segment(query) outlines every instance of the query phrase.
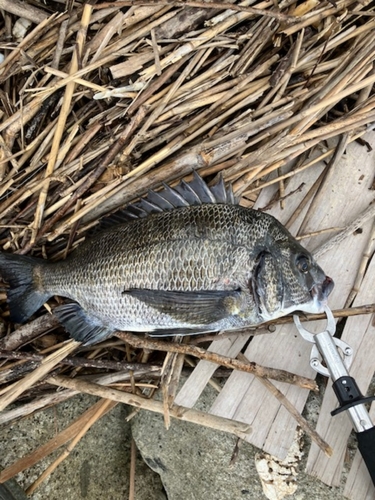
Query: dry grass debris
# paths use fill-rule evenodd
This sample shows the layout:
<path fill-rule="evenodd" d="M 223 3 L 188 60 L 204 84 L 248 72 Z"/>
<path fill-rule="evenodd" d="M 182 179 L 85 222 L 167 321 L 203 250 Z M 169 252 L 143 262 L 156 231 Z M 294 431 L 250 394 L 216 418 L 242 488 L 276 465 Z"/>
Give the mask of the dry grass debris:
<path fill-rule="evenodd" d="M 329 166 L 349 143 L 360 139 L 375 120 L 374 72 L 375 52 L 375 8 L 372 2 L 350 0 L 328 1 L 266 0 L 262 2 L 143 0 L 109 2 L 0 0 L 0 200 L 1 248 L 60 260 L 82 242 L 87 230 L 101 218 L 159 186 L 189 177 L 194 169 L 210 181 L 219 173 L 233 186 L 245 206 L 252 206 L 262 188 L 275 183 L 279 189 L 274 201 L 285 202 L 285 186 L 290 177 L 324 159 L 329 164 L 298 208 L 295 217 L 316 193 L 329 172 Z M 8 326 L 4 294 L 0 295 L 4 305 L 0 358 L 1 406 L 18 398 L 19 409 L 2 413 L 4 423 L 62 400 L 81 390 L 169 414 L 161 403 L 152 400 L 155 388 L 149 381 L 161 381 L 164 346 L 147 340 L 137 345 L 114 339 L 78 352 L 56 350 L 67 337 L 51 316 L 43 315 L 15 331 Z M 184 418 L 240 433 L 247 431 L 233 424 L 173 407 L 173 396 L 167 407 L 173 417 Z M 115 405 L 105 400 L 88 416 L 82 417 L 82 425 L 62 438 L 58 445 L 72 440 L 70 450 L 94 421 Z M 170 344 L 176 352 L 209 359 L 210 353 L 193 345 Z M 250 370 L 251 366 L 239 360 L 214 359 L 229 369 Z M 111 373 L 110 383 L 121 383 L 121 391 L 89 380 Z M 32 23 L 16 40 L 14 28 L 21 15 Z M 68 388 L 55 398 L 55 384 Z M 327 146 L 327 139 L 339 138 L 337 147 Z M 42 371 L 46 358 L 56 360 Z M 294 383 L 307 383 L 289 374 Z M 282 169 L 296 159 L 291 170 Z M 260 367 L 262 376 L 267 376 L 267 369 Z M 368 217 L 373 217 L 374 207 L 370 207 Z M 362 268 L 369 260 L 365 253 Z M 374 312 L 372 304 L 365 311 Z"/>

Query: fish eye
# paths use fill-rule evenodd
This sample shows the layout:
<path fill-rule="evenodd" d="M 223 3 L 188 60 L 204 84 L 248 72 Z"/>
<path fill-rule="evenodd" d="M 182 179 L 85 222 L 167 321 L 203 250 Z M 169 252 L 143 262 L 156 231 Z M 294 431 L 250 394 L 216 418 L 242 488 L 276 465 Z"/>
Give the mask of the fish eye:
<path fill-rule="evenodd" d="M 307 273 L 310 269 L 310 263 L 309 258 L 304 255 L 301 255 L 297 258 L 296 263 L 298 270 L 302 272 L 303 273 Z"/>

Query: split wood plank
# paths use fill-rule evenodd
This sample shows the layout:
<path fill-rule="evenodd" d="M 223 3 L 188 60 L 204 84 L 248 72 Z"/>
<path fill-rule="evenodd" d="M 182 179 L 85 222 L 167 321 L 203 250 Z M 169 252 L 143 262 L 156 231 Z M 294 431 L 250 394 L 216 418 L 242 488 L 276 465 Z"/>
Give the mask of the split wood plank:
<path fill-rule="evenodd" d="M 292 443 L 296 424 L 288 413 L 253 376 L 234 372 L 229 378 L 211 409 L 212 413 L 251 424 L 254 430 L 248 441 L 278 457 L 284 458 Z M 326 201 L 315 213 L 311 214 L 307 231 L 336 226 L 344 226 L 353 220 L 368 204 L 373 198 L 373 193 L 368 190 L 373 178 L 374 152 L 368 153 L 366 149 L 356 144 L 348 146 L 348 152 L 338 163 L 333 180 L 324 187 Z M 309 365 L 311 345 L 301 339 L 292 325 L 285 325 L 278 328 L 275 333 L 264 338 L 260 336 L 253 339 L 245 353 L 249 360 L 277 368 L 285 368 L 301 375 L 310 377 L 314 375 Z M 370 223 L 363 226 L 363 232 L 344 241 L 339 248 L 333 248 L 318 261 L 335 280 L 336 286 L 330 298 L 331 308 L 342 307 L 354 281 L 361 257 L 370 229 Z M 297 189 L 303 181 L 307 187 L 300 193 L 296 193 L 287 200 L 285 211 L 274 206 L 269 212 L 285 224 L 323 168 L 322 164 L 313 170 L 304 172 L 292 178 L 287 188 L 287 193 Z M 277 386 L 295 406 L 298 410 L 302 411 L 308 395 L 307 391 L 277 383 Z M 274 191 L 271 187 L 261 194 L 257 203 L 258 207 L 266 206 Z M 310 249 L 316 247 L 327 235 L 303 241 L 304 246 Z M 292 233 L 296 234 L 306 212 L 306 208 L 292 228 Z M 317 322 L 308 326 L 313 331 L 320 331 L 324 326 L 325 322 Z M 192 385 L 198 382 L 198 367 L 187 382 Z M 349 197 L 347 190 L 348 185 L 352 188 Z"/>
<path fill-rule="evenodd" d="M 195 377 L 189 377 L 189 378 L 179 392 L 174 402 L 179 406 L 183 400 L 185 406 L 192 408 L 194 406 L 212 376 L 219 365 L 205 360 L 199 362 L 195 370 Z M 235 359 L 249 338 L 251 334 L 230 337 L 220 340 L 216 340 L 212 342 L 208 350 L 209 351 L 219 354 L 224 354 Z"/>
<path fill-rule="evenodd" d="M 326 391 L 317 425 L 317 432 L 332 446 L 334 453 L 330 459 L 326 460 L 315 446 L 311 446 L 307 464 L 307 472 L 317 477 L 329 485 L 339 486 L 347 443 L 352 427 L 349 417 L 344 413 L 332 418 L 330 413 L 338 404 L 330 384 Z M 354 360 L 349 372 L 355 379 L 362 392 L 365 393 L 371 381 L 374 372 L 375 364 L 373 353 L 375 349 L 375 330 L 372 314 L 348 318 L 341 338 L 352 347 L 354 352 Z M 366 274 L 359 293 L 353 305 L 357 305 L 366 300 L 375 301 L 375 290 L 373 285 L 375 278 L 375 260 L 372 260 Z M 358 479 L 364 482 L 367 477 L 367 472 Z M 372 499 L 375 495 L 375 491 L 372 487 Z M 356 493 L 355 500 L 360 500 Z"/>

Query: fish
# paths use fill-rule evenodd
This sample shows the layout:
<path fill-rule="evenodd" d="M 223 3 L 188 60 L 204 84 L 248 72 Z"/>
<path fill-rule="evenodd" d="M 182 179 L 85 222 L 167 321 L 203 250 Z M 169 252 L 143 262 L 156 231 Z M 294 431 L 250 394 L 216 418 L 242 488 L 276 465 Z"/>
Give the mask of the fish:
<path fill-rule="evenodd" d="M 7 294 L 11 322 L 24 323 L 45 303 L 53 296 L 60 296 L 70 300 L 54 308 L 53 312 L 70 336 L 84 345 L 91 345 L 107 339 L 117 331 L 142 332 L 152 336 L 183 335 L 234 330 L 257 325 L 299 310 L 310 313 L 322 312 L 334 284 L 309 253 L 286 229 L 277 219 L 266 213 L 241 206 L 233 193 L 231 186 L 226 186 L 222 178 L 211 187 L 195 171 L 191 182 L 182 181 L 174 188 L 164 184 L 161 191 L 149 191 L 146 197 L 105 219 L 97 231 L 62 261 L 55 262 L 33 257 L 0 252 L 0 275 L 10 285 Z"/>

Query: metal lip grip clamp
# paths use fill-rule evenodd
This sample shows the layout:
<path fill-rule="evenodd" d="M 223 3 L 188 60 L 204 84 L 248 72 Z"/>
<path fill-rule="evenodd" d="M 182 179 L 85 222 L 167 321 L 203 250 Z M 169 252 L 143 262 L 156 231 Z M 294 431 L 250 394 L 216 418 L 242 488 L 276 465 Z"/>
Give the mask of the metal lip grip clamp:
<path fill-rule="evenodd" d="M 339 402 L 339 407 L 331 412 L 333 416 L 343 411 L 348 411 L 357 437 L 359 450 L 369 471 L 372 481 L 375 486 L 375 427 L 364 404 L 375 400 L 375 396 L 365 398 L 360 391 L 354 378 L 350 376 L 348 370 L 351 364 L 353 356 L 351 347 L 343 341 L 335 337 L 336 325 L 332 312 L 327 305 L 325 311 L 327 318 L 327 326 L 325 330 L 314 335 L 303 327 L 298 316 L 293 316 L 295 324 L 299 332 L 304 339 L 314 344 L 310 356 L 310 364 L 314 370 L 323 375 L 331 378 L 333 382 L 333 389 Z M 324 360 L 326 367 L 321 364 L 320 356 Z"/>

